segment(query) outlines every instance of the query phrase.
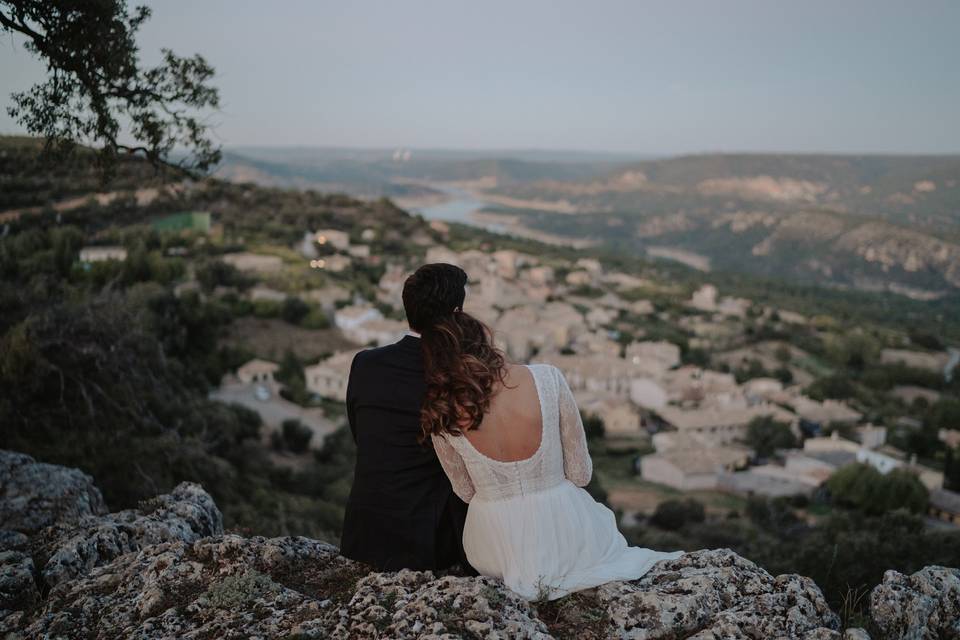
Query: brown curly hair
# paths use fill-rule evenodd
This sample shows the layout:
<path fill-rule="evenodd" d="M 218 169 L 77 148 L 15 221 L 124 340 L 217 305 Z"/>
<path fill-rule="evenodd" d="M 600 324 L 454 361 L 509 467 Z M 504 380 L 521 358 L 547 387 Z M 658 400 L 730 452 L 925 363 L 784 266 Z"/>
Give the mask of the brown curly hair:
<path fill-rule="evenodd" d="M 454 265 L 436 263 L 422 266 L 405 281 L 403 293 L 403 302 L 411 328 L 420 333 L 426 385 L 420 416 L 421 441 L 425 442 L 434 434 L 460 435 L 469 430 L 478 428 L 489 406 L 498 382 L 503 383 L 506 373 L 506 363 L 502 352 L 494 346 L 491 331 L 484 323 L 462 311 L 468 274 Z"/>

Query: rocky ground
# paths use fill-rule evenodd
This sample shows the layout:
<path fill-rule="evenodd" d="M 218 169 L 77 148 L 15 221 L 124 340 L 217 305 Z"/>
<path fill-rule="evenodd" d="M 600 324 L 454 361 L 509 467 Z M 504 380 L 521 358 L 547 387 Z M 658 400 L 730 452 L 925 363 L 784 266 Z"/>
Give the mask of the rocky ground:
<path fill-rule="evenodd" d="M 774 576 L 729 550 L 703 550 L 660 564 L 638 581 L 612 583 L 549 603 L 527 603 L 493 579 L 408 571 L 381 574 L 343 557 L 329 544 L 301 537 L 266 538 L 224 534 L 221 516 L 211 497 L 200 486 L 186 482 L 135 509 L 108 514 L 92 479 L 79 471 L 38 463 L 20 454 L 0 451 L 0 635 L 10 638 L 172 639 L 255 638 L 592 638 L 677 639 L 868 638 L 863 630 L 840 631 L 838 617 L 829 609 L 819 589 L 810 579 L 796 575 Z M 909 577 L 891 571 L 871 595 L 871 611 L 882 638 L 960 638 L 960 570 L 930 566 Z"/>

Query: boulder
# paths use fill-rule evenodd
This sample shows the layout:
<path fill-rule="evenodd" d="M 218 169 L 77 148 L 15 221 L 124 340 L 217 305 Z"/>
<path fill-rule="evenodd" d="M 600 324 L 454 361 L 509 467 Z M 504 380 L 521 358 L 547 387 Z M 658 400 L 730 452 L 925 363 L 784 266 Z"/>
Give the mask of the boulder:
<path fill-rule="evenodd" d="M 660 562 L 640 580 L 610 583 L 597 588 L 599 602 L 609 618 L 613 637 L 642 640 L 684 638 L 703 640 L 718 638 L 800 638 L 831 637 L 839 627 L 839 619 L 829 608 L 819 588 L 808 578 L 796 575 L 774 576 L 728 549 L 695 551 L 675 560 Z"/>
<path fill-rule="evenodd" d="M 951 640 L 960 640 L 960 569 L 930 566 L 908 576 L 892 570 L 885 572 L 883 582 L 872 590 L 870 598 L 870 612 L 875 624 L 880 631 L 877 639 L 928 640 L 938 639 Z"/>
<path fill-rule="evenodd" d="M 77 469 L 37 462 L 28 455 L 0 449 L 0 521 L 4 529 L 33 534 L 50 525 L 75 522 L 86 516 L 105 514 L 107 509 L 101 493 L 90 476 Z"/>
<path fill-rule="evenodd" d="M 85 516 L 75 523 L 54 525 L 43 530 L 31 540 L 32 553 L 41 566 L 40 573 L 46 587 L 52 587 L 66 580 L 82 574 L 123 554 L 163 542 L 177 541 L 192 542 L 200 538 L 219 534 L 223 532 L 222 516 L 212 497 L 197 484 L 184 482 L 169 493 L 161 495 L 143 503 L 137 508 L 100 516 Z"/>

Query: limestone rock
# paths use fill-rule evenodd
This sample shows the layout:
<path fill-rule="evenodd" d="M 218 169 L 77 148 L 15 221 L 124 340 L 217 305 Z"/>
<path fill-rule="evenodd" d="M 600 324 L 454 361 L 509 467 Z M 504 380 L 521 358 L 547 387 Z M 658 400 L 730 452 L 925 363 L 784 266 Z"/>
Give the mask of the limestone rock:
<path fill-rule="evenodd" d="M 104 514 L 107 510 L 102 495 L 90 476 L 76 469 L 37 462 L 28 455 L 0 449 L 0 522 L 5 529 L 31 534 L 53 524 L 75 522 L 86 516 Z"/>
<path fill-rule="evenodd" d="M 188 482 L 131 510 L 102 516 L 90 478 L 46 464 L 56 487 L 38 492 L 21 480 L 38 472 L 14 467 L 39 466 L 28 458 L 0 451 L 0 478 L 20 477 L 15 484 L 4 484 L 2 509 L 24 532 L 0 529 L 0 638 L 128 638 L 141 640 L 230 638 L 451 639 L 464 637 L 549 639 L 554 637 L 653 640 L 735 640 L 739 639 L 870 640 L 862 629 L 849 629 L 841 635 L 838 617 L 829 609 L 819 588 L 810 579 L 795 575 L 774 576 L 730 550 L 702 550 L 656 564 L 647 575 L 633 581 L 611 583 L 549 602 L 526 602 L 495 579 L 411 571 L 379 573 L 343 557 L 330 544 L 302 537 L 264 538 L 222 534 L 222 517 L 212 498 L 199 486 Z M 929 567 L 908 577 L 891 571 L 871 594 L 871 609 L 880 639 L 960 639 L 960 570 Z M 46 518 L 55 522 L 37 532 L 30 529 Z M 39 517 L 16 511 L 38 507 Z M 20 487 L 27 497 L 11 494 L 9 487 Z"/>
<path fill-rule="evenodd" d="M 359 566 L 339 556 L 334 546 L 304 538 L 246 538 L 230 535 L 188 543 L 181 541 L 160 543 L 123 556 L 81 578 L 60 584 L 51 591 L 43 610 L 23 633 L 26 637 L 65 636 L 142 639 L 241 638 L 282 638 L 299 633 L 306 637 L 327 637 L 325 616 L 337 596 L 331 595 L 352 588 L 351 574 Z"/>
<path fill-rule="evenodd" d="M 246 538 L 230 535 L 193 541 L 160 542 L 121 556 L 85 575 L 55 585 L 41 610 L 16 628 L 27 637 L 62 636 L 147 638 L 278 637 L 427 639 L 468 637 L 548 639 L 554 637 L 550 624 L 540 617 L 539 607 L 578 608 L 556 603 L 529 603 L 507 590 L 499 580 L 418 572 L 368 573 L 368 568 L 339 556 L 335 547 L 305 538 Z M 591 619 L 601 621 L 600 631 L 605 637 L 665 639 L 774 638 L 839 639 L 837 616 L 829 611 L 818 589 L 807 579 L 796 576 L 772 576 L 728 550 L 694 552 L 678 560 L 660 563 L 645 578 L 627 583 L 613 583 L 594 589 Z"/>
<path fill-rule="evenodd" d="M 353 597 L 330 618 L 336 625 L 331 632 L 331 638 L 344 640 L 388 638 L 395 639 L 476 637 L 541 640 L 553 637 L 544 623 L 536 618 L 536 613 L 529 603 L 504 587 L 503 582 L 485 577 L 464 577 L 448 576 L 437 578 L 430 572 L 416 572 L 404 570 L 396 573 L 373 573 L 359 581 Z"/>
<path fill-rule="evenodd" d="M 44 529 L 31 542 L 34 557 L 43 559 L 41 573 L 44 583 L 49 587 L 84 573 L 121 555 L 150 545 L 177 540 L 192 542 L 200 538 L 223 533 L 222 517 L 211 496 L 195 483 L 181 483 L 171 493 L 158 496 L 136 508 L 102 516 L 86 516 L 72 524 L 58 524 Z"/>
<path fill-rule="evenodd" d="M 643 640 L 683 638 L 702 640 L 717 638 L 800 638 L 816 632 L 830 638 L 839 627 L 839 619 L 829 608 L 820 590 L 810 579 L 796 575 L 773 576 L 753 563 L 726 549 L 693 552 L 674 560 L 660 562 L 642 578 L 636 581 L 611 583 L 598 588 L 598 598 L 607 610 L 615 637 Z"/>
<path fill-rule="evenodd" d="M 41 599 L 34 580 L 34 564 L 29 555 L 19 551 L 0 551 L 0 619 L 13 611 L 28 609 Z"/>
<path fill-rule="evenodd" d="M 885 573 L 882 583 L 872 590 L 870 600 L 871 615 L 880 632 L 879 639 L 926 640 L 940 639 L 951 640 L 960 639 L 960 569 L 930 566 L 908 576 L 892 570 Z"/>

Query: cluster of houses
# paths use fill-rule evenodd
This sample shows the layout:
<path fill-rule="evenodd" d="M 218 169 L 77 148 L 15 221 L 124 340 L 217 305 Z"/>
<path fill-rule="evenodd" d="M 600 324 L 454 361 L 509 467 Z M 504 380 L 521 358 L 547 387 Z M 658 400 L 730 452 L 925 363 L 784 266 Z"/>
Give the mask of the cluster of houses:
<path fill-rule="evenodd" d="M 638 469 L 642 479 L 682 490 L 716 490 L 772 496 L 809 494 L 838 468 L 853 461 L 871 464 L 883 472 L 900 467 L 912 468 L 936 497 L 938 518 L 960 518 L 955 494 L 942 490 L 943 474 L 917 464 L 886 444 L 886 429 L 864 423 L 864 417 L 842 400 L 819 401 L 802 394 L 803 384 L 788 384 L 770 377 L 755 377 L 739 384 L 732 373 L 682 363 L 679 346 L 663 340 L 644 340 L 642 333 L 627 342 L 619 329 L 622 318 L 658 314 L 651 302 L 625 293 L 651 284 L 630 274 L 606 271 L 598 261 L 584 258 L 568 264 L 545 264 L 538 257 L 512 250 L 457 252 L 439 244 L 428 247 L 424 261 L 458 264 L 470 275 L 465 310 L 490 325 L 496 341 L 512 360 L 552 363 L 564 373 L 582 411 L 602 418 L 607 439 L 624 443 L 651 441 L 655 451 L 640 458 Z M 407 329 L 406 323 L 392 318 L 402 317 L 401 288 L 413 265 L 399 262 L 387 265 L 373 300 L 363 300 L 342 289 L 328 308 L 336 327 L 359 348 L 395 343 Z M 667 318 L 692 332 L 691 346 L 714 346 L 731 336 L 729 327 L 749 313 L 772 314 L 772 309 L 756 309 L 749 299 L 720 297 L 715 287 L 706 284 L 687 301 L 691 314 Z M 782 452 L 777 462 L 760 463 L 744 443 L 750 423 L 760 417 L 786 424 L 803 442 L 803 448 Z M 343 401 L 354 350 L 337 353 L 303 369 L 307 389 L 320 397 Z M 298 248 L 310 260 L 367 256 L 366 245 L 351 245 L 349 234 L 333 229 L 307 233 Z M 906 350 L 886 350 L 882 359 L 942 370 L 946 363 L 942 355 Z M 238 254 L 227 258 L 239 268 L 255 270 L 275 268 L 275 261 Z M 857 433 L 858 441 L 818 436 L 825 427 L 845 425 Z M 790 324 L 806 321 L 799 314 L 777 311 L 779 319 Z M 316 252 L 324 244 L 337 253 Z"/>

